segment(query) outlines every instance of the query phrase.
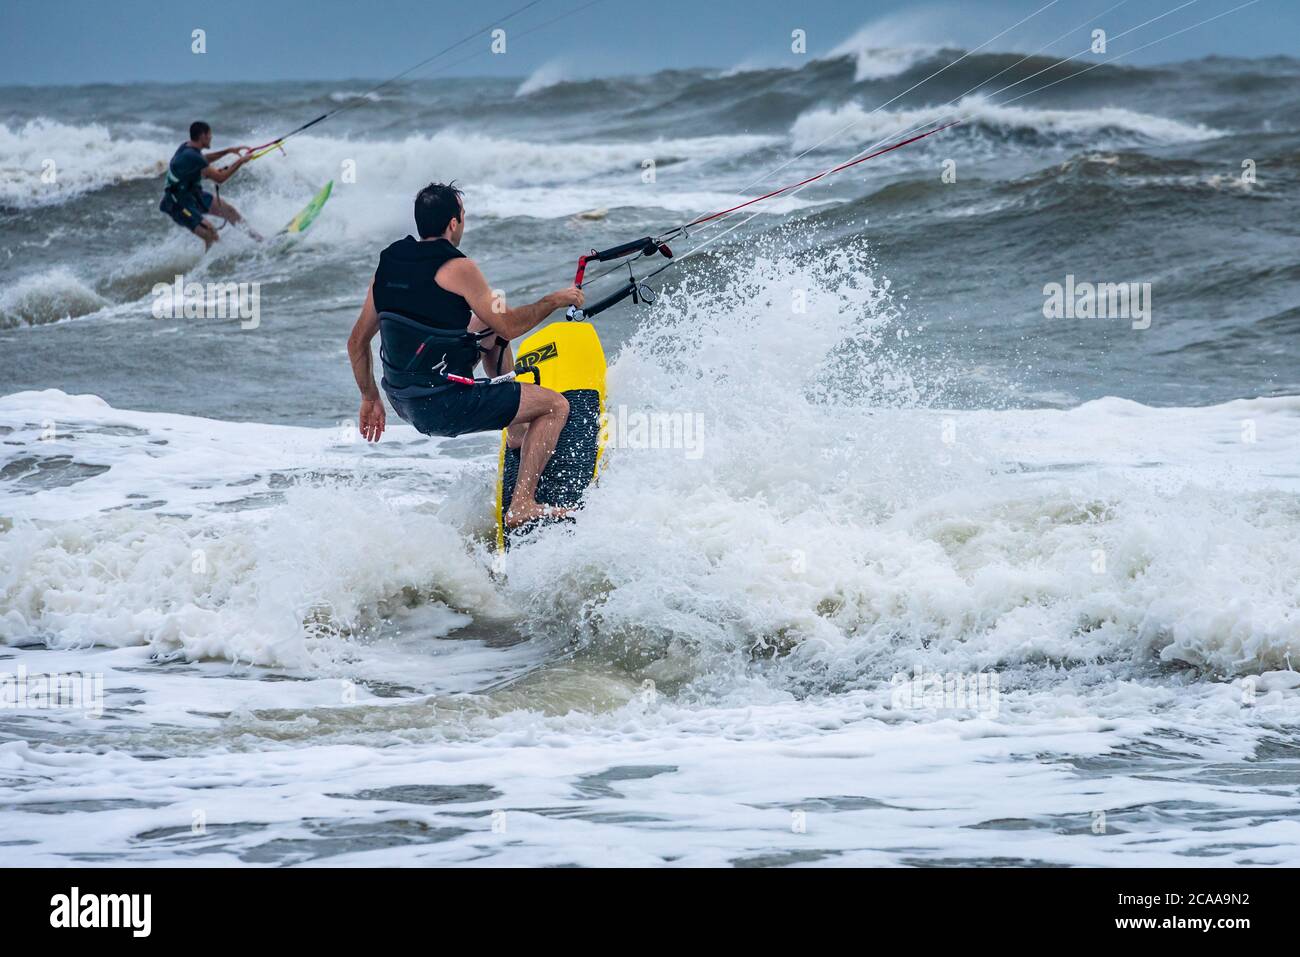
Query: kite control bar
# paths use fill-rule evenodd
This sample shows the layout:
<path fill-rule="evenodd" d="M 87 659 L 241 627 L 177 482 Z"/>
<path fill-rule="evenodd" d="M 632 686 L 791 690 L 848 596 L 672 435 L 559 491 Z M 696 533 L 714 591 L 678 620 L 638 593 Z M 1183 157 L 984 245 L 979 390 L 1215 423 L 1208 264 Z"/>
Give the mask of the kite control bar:
<path fill-rule="evenodd" d="M 589 319 L 622 301 L 631 295 L 637 303 L 653 303 L 655 296 L 653 290 L 648 286 L 633 279 L 629 279 L 623 287 L 591 305 L 580 310 L 575 307 L 571 307 L 566 317 L 572 320 L 579 319 Z"/>
<path fill-rule="evenodd" d="M 883 155 L 902 148 L 960 124 L 960 119 L 933 128 L 864 154 L 800 180 L 745 200 L 733 206 L 701 216 L 670 229 L 656 237 L 649 236 L 601 251 L 595 250 L 579 258 L 574 284 L 580 288 L 583 284 L 586 266 L 589 262 L 628 259 L 629 274 L 626 282 L 620 289 L 585 309 L 569 308 L 567 318 L 572 320 L 592 317 L 631 296 L 637 302 L 652 303 L 655 297 L 654 291 L 630 272 L 632 259 L 649 257 L 658 253 L 671 260 L 674 255 L 667 245 L 667 240 L 686 235 L 691 228 L 724 219 L 739 211 L 781 195 L 794 192 L 820 180 Z M 651 271 L 645 278 L 650 278 L 683 260 L 676 260 Z M 686 254 L 690 255 L 705 244 L 701 244 Z"/>
<path fill-rule="evenodd" d="M 650 256 L 660 251 L 666 258 L 672 258 L 672 251 L 664 244 L 659 242 L 652 237 L 646 237 L 600 251 L 594 251 L 579 258 L 574 281 L 575 286 L 581 287 L 584 279 L 586 264 L 591 261 L 604 262 L 627 257 L 637 253 L 643 256 Z"/>
<path fill-rule="evenodd" d="M 604 262 L 632 257 L 647 257 L 659 254 L 670 259 L 674 256 L 667 244 L 652 237 L 648 236 L 600 251 L 594 250 L 578 259 L 574 281 L 574 285 L 581 288 L 584 280 L 586 267 L 589 262 Z M 652 303 L 655 297 L 654 291 L 631 275 L 629 263 L 629 279 L 623 287 L 592 305 L 583 309 L 571 306 L 565 315 L 570 321 L 592 317 L 631 296 L 638 303 Z"/>

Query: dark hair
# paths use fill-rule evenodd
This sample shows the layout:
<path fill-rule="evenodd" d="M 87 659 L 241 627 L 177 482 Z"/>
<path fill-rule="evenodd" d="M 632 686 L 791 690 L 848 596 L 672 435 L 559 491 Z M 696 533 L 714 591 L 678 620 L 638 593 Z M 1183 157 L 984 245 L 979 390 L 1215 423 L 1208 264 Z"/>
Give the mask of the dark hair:
<path fill-rule="evenodd" d="M 189 134 L 191 140 L 197 140 L 205 134 L 211 132 L 211 127 L 206 122 L 200 121 L 195 121 L 190 125 Z"/>
<path fill-rule="evenodd" d="M 462 209 L 460 199 L 463 195 L 462 191 L 455 186 L 454 182 L 447 184 L 431 183 L 422 189 L 415 198 L 414 213 L 418 232 L 421 239 L 426 239 L 441 236 L 452 219 L 462 216 Z"/>

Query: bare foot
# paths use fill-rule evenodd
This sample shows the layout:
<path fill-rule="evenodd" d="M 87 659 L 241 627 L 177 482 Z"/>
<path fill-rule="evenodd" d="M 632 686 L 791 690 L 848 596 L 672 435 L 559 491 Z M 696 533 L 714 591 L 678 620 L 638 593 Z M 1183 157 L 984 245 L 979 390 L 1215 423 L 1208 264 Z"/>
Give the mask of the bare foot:
<path fill-rule="evenodd" d="M 541 519 L 559 519 L 567 517 L 570 510 L 556 507 L 543 505 L 533 501 L 512 504 L 506 515 L 505 524 L 507 528 L 516 528 L 527 523 Z"/>

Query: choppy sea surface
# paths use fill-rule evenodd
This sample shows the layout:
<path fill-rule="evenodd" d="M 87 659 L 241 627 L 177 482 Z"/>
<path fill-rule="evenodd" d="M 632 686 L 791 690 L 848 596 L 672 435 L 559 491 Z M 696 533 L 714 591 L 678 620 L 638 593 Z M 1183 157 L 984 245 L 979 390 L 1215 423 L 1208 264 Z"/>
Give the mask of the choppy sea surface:
<path fill-rule="evenodd" d="M 259 244 L 231 227 L 211 255 L 157 212 L 163 166 L 198 110 L 224 144 L 260 142 L 368 90 L 369 82 L 35 88 L 0 91 L 0 691 L 0 856 L 8 864 L 1300 865 L 1300 243 L 1300 61 L 1212 59 L 1132 69 L 979 51 L 878 111 L 878 106 L 962 55 L 956 49 L 849 50 L 788 69 L 691 70 L 613 79 L 419 80 L 374 95 L 241 172 L 222 191 L 262 232 L 274 232 L 329 178 L 336 188 L 318 223 L 295 245 Z M 663 275 L 656 305 L 616 307 L 595 320 L 609 358 L 609 405 L 623 420 L 699 425 L 673 449 L 619 441 L 576 523 L 530 538 L 497 563 L 491 551 L 495 435 L 429 440 L 396 419 L 379 445 L 359 443 L 345 342 L 381 247 L 411 231 L 410 198 L 426 181 L 456 179 L 467 192 L 466 250 L 514 301 L 568 284 L 578 254 L 666 227 L 833 164 L 874 142 L 953 116 L 963 124 L 788 197 Z M 154 318 L 155 284 L 259 282 L 260 320 Z M 1045 286 L 1072 281 L 1150 284 L 1150 319 L 1044 316 Z M 81 707 L 41 707 L 44 675 L 85 679 Z"/>

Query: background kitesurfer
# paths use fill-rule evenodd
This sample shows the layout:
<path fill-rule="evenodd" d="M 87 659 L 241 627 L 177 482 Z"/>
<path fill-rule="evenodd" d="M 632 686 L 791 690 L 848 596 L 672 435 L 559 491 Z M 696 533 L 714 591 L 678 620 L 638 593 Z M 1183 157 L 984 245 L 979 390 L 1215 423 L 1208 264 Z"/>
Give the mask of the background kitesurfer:
<path fill-rule="evenodd" d="M 242 216 L 232 205 L 202 188 L 201 180 L 206 177 L 218 185 L 225 182 L 252 157 L 247 146 L 241 145 L 206 153 L 212 142 L 212 129 L 205 121 L 195 121 L 190 127 L 188 140 L 179 146 L 169 162 L 163 199 L 159 208 L 181 226 L 192 231 L 204 241 L 206 250 L 219 240 L 219 232 L 204 215 L 211 213 L 231 223 L 242 223 Z M 244 153 L 230 166 L 218 168 L 210 164 L 221 158 L 236 153 Z M 250 227 L 249 232 L 256 240 L 262 238 Z"/>

